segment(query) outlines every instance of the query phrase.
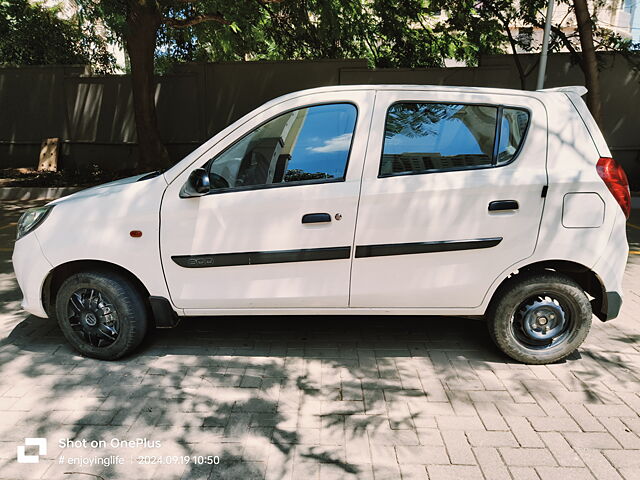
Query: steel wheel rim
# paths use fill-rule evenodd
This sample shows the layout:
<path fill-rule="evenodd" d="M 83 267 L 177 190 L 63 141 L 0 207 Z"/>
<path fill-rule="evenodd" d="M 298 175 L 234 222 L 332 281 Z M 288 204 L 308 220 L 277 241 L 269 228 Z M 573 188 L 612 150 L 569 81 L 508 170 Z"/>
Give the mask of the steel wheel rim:
<path fill-rule="evenodd" d="M 113 344 L 118 338 L 120 331 L 120 322 L 115 308 L 109 298 L 95 288 L 81 288 L 72 293 L 69 299 L 67 307 L 67 320 L 74 334 L 85 343 L 95 348 L 104 348 Z"/>
<path fill-rule="evenodd" d="M 547 292 L 542 292 L 528 297 L 518 305 L 511 319 L 511 330 L 516 341 L 526 348 L 537 350 L 545 350 L 566 342 L 573 332 L 577 315 L 570 302 L 563 295 Z"/>

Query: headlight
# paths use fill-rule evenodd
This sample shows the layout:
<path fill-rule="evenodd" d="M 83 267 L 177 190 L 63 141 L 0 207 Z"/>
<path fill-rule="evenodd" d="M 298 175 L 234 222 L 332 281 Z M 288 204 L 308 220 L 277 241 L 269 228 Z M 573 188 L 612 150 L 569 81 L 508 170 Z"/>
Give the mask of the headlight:
<path fill-rule="evenodd" d="M 23 213 L 18 221 L 17 228 L 17 239 L 19 239 L 36 228 L 39 224 L 40 225 L 47 216 L 53 207 L 53 205 L 47 206 L 32 208 Z"/>

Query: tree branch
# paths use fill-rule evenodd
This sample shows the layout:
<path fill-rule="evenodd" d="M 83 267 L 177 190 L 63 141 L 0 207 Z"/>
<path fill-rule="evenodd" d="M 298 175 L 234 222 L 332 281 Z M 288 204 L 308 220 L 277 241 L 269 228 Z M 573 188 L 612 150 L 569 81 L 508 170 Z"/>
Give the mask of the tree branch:
<path fill-rule="evenodd" d="M 510 46 L 511 46 L 513 58 L 520 78 L 521 89 L 526 91 L 526 77 L 517 49 L 517 43 L 510 29 L 509 22 L 505 19 L 503 23 L 504 28 L 506 32 Z"/>
<path fill-rule="evenodd" d="M 575 47 L 571 42 L 568 36 L 558 27 L 554 25 L 551 25 L 551 29 L 557 36 L 560 40 L 563 45 L 568 49 L 571 54 L 581 61 L 581 59 L 579 54 Z"/>
<path fill-rule="evenodd" d="M 178 19 L 167 17 L 162 17 L 162 23 L 174 28 L 184 28 L 196 25 L 202 23 L 206 22 L 213 21 L 226 25 L 232 24 L 227 20 L 220 14 L 203 14 L 195 16 L 182 19 Z"/>
<path fill-rule="evenodd" d="M 569 52 L 574 60 L 582 67 L 582 58 L 580 54 L 575 47 L 565 32 L 558 26 L 551 24 L 551 30 L 556 36 L 559 41 Z M 535 18 L 531 23 L 535 26 L 539 28 L 544 29 L 544 24 Z"/>
<path fill-rule="evenodd" d="M 262 4 L 275 3 L 281 3 L 285 0 L 257 0 L 258 2 Z M 184 3 L 186 4 L 191 3 L 195 3 L 199 0 L 175 0 L 179 3 Z"/>
<path fill-rule="evenodd" d="M 205 14 L 179 19 L 168 17 L 162 17 L 162 23 L 174 28 L 185 28 L 206 22 L 213 21 L 226 25 L 230 25 L 232 22 L 228 21 L 220 12 L 215 14 Z M 284 0 L 255 0 L 260 4 L 265 6 L 270 3 L 280 3 Z M 188 4 L 195 3 L 196 0 L 176 0 L 180 3 Z"/>

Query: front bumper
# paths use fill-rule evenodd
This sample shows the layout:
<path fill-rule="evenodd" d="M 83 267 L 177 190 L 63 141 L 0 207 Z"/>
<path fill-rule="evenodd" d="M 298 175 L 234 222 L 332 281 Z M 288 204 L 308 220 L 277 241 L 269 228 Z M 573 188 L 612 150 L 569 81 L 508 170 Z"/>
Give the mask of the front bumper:
<path fill-rule="evenodd" d="M 17 281 L 23 295 L 22 308 L 29 313 L 39 317 L 47 318 L 47 314 L 43 306 L 42 297 L 43 285 L 49 273 L 53 267 L 45 257 L 35 232 L 31 232 L 26 235 L 15 243 L 12 261 Z"/>

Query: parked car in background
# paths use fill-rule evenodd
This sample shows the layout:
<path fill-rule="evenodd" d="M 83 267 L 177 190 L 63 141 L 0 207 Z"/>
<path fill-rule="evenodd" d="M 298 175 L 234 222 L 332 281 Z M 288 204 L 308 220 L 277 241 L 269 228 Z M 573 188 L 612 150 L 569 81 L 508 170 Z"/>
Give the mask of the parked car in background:
<path fill-rule="evenodd" d="M 617 317 L 622 301 L 622 278 L 628 252 L 625 229 L 630 203 L 628 183 L 582 100 L 583 87 L 567 87 L 537 92 L 463 87 L 368 85 L 319 88 L 289 94 L 271 101 L 230 125 L 167 171 L 133 177 L 85 190 L 26 212 L 20 220 L 13 261 L 28 313 L 56 318 L 69 344 L 86 356 L 114 360 L 135 350 L 150 327 L 172 327 L 180 317 L 243 315 L 405 315 L 451 316 L 484 317 L 495 344 L 513 359 L 534 364 L 553 362 L 568 356 L 585 340 L 594 314 L 603 322 Z"/>

